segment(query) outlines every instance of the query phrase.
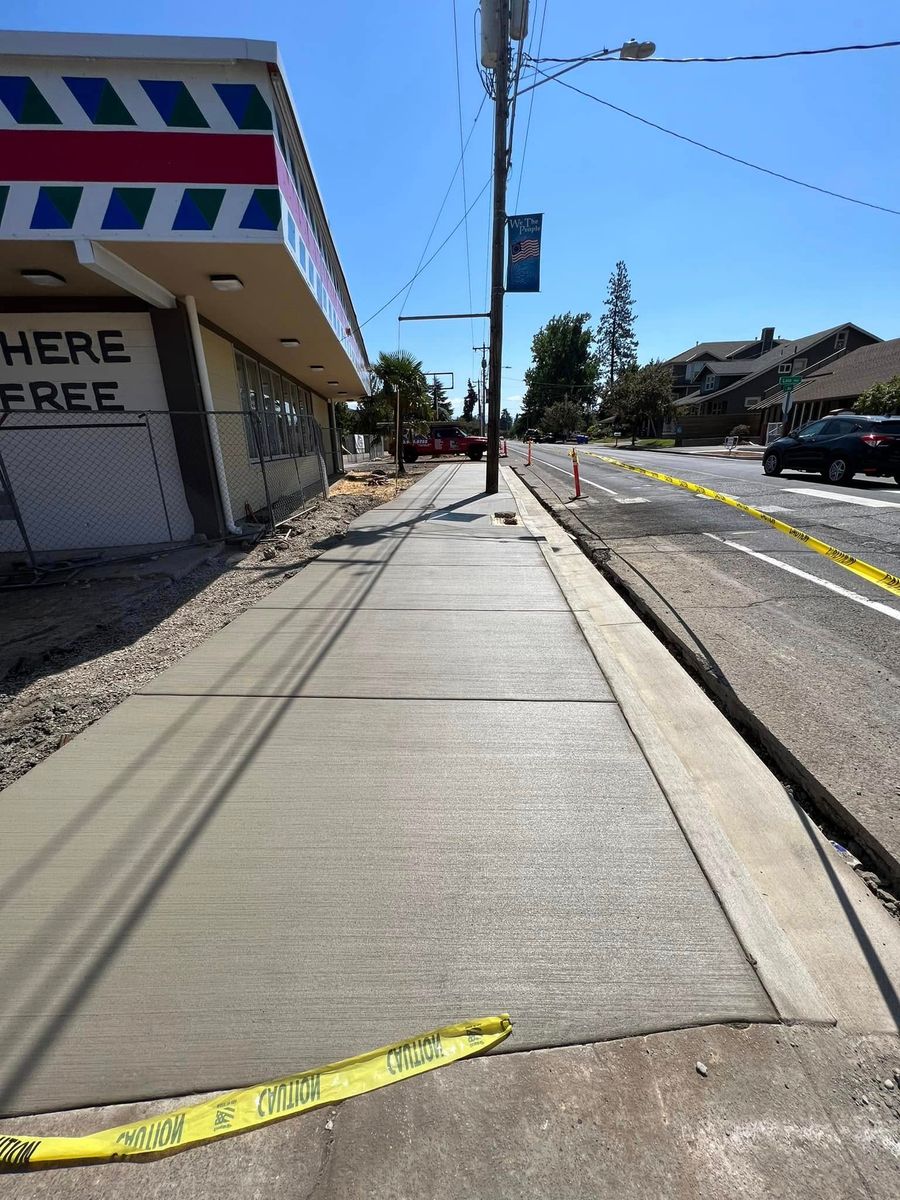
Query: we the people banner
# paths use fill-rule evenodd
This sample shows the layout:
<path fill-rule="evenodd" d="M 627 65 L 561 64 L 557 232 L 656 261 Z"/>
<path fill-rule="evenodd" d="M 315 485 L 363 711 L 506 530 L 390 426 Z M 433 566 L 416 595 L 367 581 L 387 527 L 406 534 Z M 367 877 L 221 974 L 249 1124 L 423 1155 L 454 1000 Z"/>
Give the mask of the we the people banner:
<path fill-rule="evenodd" d="M 542 225 L 542 214 L 508 216 L 508 250 L 506 292 L 538 292 L 540 288 L 540 260 Z"/>

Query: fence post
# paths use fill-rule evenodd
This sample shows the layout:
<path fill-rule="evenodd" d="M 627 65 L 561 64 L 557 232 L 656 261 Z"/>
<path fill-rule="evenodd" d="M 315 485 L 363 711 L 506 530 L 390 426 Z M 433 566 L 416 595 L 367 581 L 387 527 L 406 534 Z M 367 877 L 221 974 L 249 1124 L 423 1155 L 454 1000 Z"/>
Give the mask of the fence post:
<path fill-rule="evenodd" d="M 146 412 L 141 415 L 145 421 L 159 489 L 160 495 L 169 536 L 169 542 L 174 543 L 171 523 L 162 480 L 151 427 L 150 415 Z"/>
<path fill-rule="evenodd" d="M 269 518 L 269 532 L 273 534 L 275 530 L 274 515 L 269 488 L 262 443 L 260 432 L 260 420 L 258 412 L 251 412 L 251 424 L 254 430 L 258 455 L 262 476 L 267 510 Z"/>
<path fill-rule="evenodd" d="M 10 477 L 0 453 L 0 487 L 7 495 L 30 565 L 35 574 L 39 573 L 38 566 L 13 489 Z"/>
<path fill-rule="evenodd" d="M 294 443 L 292 449 L 292 455 L 294 463 L 301 500 L 301 507 L 305 507 L 305 495 L 303 487 L 301 475 L 299 469 L 299 458 L 301 457 L 302 441 L 302 435 L 300 425 L 302 418 L 302 414 L 297 413 L 297 423 L 293 426 L 294 438 Z"/>

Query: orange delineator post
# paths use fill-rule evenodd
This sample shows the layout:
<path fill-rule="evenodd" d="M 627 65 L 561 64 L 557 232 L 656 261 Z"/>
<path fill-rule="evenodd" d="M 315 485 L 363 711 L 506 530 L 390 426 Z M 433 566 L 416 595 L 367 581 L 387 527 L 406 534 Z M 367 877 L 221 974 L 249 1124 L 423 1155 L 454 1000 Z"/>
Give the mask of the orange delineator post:
<path fill-rule="evenodd" d="M 576 449 L 574 447 L 570 452 L 573 464 L 573 470 L 575 489 L 575 497 L 576 499 L 581 497 L 580 481 L 579 469 Z"/>
<path fill-rule="evenodd" d="M 507 444 L 506 439 L 503 439 L 502 444 L 502 448 L 500 457 L 508 457 Z"/>
<path fill-rule="evenodd" d="M 526 465 L 530 466 L 532 463 L 532 441 L 530 438 L 528 441 L 528 454 L 527 461 Z"/>

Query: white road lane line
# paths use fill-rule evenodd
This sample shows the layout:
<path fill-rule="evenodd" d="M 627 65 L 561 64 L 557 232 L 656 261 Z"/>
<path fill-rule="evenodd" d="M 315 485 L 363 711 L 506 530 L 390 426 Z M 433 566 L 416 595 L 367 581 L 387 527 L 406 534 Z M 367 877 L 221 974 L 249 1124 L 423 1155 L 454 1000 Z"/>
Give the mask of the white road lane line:
<path fill-rule="evenodd" d="M 838 502 L 847 503 L 860 506 L 880 508 L 884 507 L 900 509 L 900 503 L 883 500 L 865 496 L 850 494 L 839 494 L 819 489 L 805 488 L 784 488 L 783 491 L 803 495 L 812 496 Z"/>
<path fill-rule="evenodd" d="M 547 466 L 565 475 L 571 479 L 572 475 L 571 469 L 567 470 L 547 461 L 533 456 L 532 461 L 539 464 Z M 607 493 L 614 497 L 618 497 L 618 493 L 607 487 L 597 484 L 585 479 L 581 479 L 582 483 Z"/>
<path fill-rule="evenodd" d="M 773 566 L 818 585 L 841 596 L 900 621 L 900 609 L 872 600 L 858 593 L 851 591 L 822 578 L 813 575 L 796 567 L 749 548 L 741 544 L 708 532 L 703 535 Z"/>

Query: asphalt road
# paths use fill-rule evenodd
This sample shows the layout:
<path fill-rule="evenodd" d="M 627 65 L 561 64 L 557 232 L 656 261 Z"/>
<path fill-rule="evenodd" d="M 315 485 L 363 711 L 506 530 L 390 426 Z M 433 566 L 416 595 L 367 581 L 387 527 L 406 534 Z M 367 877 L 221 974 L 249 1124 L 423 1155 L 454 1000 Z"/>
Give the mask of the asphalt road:
<path fill-rule="evenodd" d="M 670 628 L 821 785 L 824 794 L 880 860 L 900 874 L 900 655 L 900 601 L 786 536 L 725 505 L 598 461 L 579 447 L 583 498 L 574 502 L 568 446 L 534 446 L 532 472 L 610 549 L 609 568 Z M 875 566 L 900 575 L 900 490 L 889 481 L 855 480 L 849 487 L 833 487 L 810 474 L 786 473 L 776 478 L 765 477 L 758 461 L 628 450 L 617 452 L 622 460 L 701 484 L 755 506 Z M 525 447 L 509 443 L 511 462 L 521 467 Z M 613 449 L 597 448 L 593 452 L 615 456 Z"/>

